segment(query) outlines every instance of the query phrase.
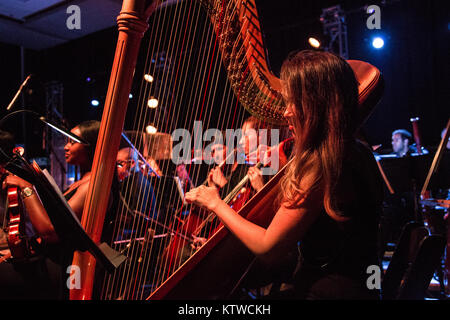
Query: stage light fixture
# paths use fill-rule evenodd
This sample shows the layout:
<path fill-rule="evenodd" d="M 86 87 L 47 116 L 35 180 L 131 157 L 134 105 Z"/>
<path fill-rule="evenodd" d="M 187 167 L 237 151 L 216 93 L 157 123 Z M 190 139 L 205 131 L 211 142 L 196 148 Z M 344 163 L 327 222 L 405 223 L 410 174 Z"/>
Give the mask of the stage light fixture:
<path fill-rule="evenodd" d="M 149 99 L 147 104 L 149 108 L 152 108 L 153 109 L 157 107 L 158 105 L 158 100 L 155 98 L 153 97 Z"/>
<path fill-rule="evenodd" d="M 132 99 L 133 98 L 133 94 L 131 92 L 129 95 L 129 99 Z"/>
<path fill-rule="evenodd" d="M 97 107 L 99 105 L 99 101 L 95 99 L 94 99 L 92 100 L 91 101 L 91 106 Z"/>
<path fill-rule="evenodd" d="M 313 37 L 309 37 L 308 39 L 308 43 L 313 47 L 315 48 L 319 48 L 321 45 L 320 41 L 317 39 Z"/>
<path fill-rule="evenodd" d="M 150 74 L 145 74 L 144 76 L 144 80 L 151 83 L 151 82 L 155 81 L 154 80 L 153 76 L 149 75 Z"/>
<path fill-rule="evenodd" d="M 379 37 L 374 37 L 372 41 L 372 45 L 375 49 L 379 49 L 383 48 L 384 44 L 384 42 L 383 38 Z"/>
<path fill-rule="evenodd" d="M 148 125 L 146 128 L 146 132 L 149 134 L 155 134 L 157 132 L 157 128 L 152 125 Z"/>

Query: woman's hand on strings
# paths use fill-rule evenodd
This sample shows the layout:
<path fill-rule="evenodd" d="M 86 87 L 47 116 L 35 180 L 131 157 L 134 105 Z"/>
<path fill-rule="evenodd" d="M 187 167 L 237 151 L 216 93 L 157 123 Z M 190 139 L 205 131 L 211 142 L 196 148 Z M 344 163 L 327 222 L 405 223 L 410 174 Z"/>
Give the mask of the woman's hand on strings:
<path fill-rule="evenodd" d="M 193 203 L 199 206 L 207 209 L 210 211 L 214 211 L 218 204 L 222 201 L 219 195 L 218 189 L 215 187 L 208 187 L 203 185 L 193 189 L 185 194 L 185 200 L 189 203 Z"/>
<path fill-rule="evenodd" d="M 228 182 L 228 181 L 223 174 L 221 168 L 216 167 L 211 170 L 208 175 L 208 186 L 212 187 L 214 186 L 220 188 L 224 187 Z"/>
<path fill-rule="evenodd" d="M 198 250 L 201 246 L 202 248 L 203 244 L 208 240 L 206 238 L 202 237 L 193 236 L 193 242 L 191 244 L 191 248 L 194 250 Z"/>
<path fill-rule="evenodd" d="M 250 183 L 253 189 L 258 192 L 264 185 L 264 183 L 262 175 L 262 171 L 256 167 L 250 167 L 247 174 L 249 178 Z"/>

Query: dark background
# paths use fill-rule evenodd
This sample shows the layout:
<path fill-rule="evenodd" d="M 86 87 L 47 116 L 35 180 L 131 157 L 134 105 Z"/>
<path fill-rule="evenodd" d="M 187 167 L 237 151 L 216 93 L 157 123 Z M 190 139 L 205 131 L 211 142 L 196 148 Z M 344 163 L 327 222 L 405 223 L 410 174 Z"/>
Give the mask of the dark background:
<path fill-rule="evenodd" d="M 340 1 L 256 0 L 265 39 L 270 65 L 274 73 L 278 75 L 282 61 L 291 50 L 308 48 L 307 37 L 322 33 L 322 26 L 319 20 L 322 9 L 338 4 L 347 12 L 348 39 L 350 59 L 359 59 L 373 64 L 382 71 L 386 84 L 384 97 L 365 125 L 366 136 L 371 144 L 382 144 L 384 148 L 390 148 L 391 131 L 399 128 L 412 129 L 409 119 L 418 116 L 423 146 L 434 146 L 439 143 L 441 130 L 445 127 L 449 116 L 450 86 L 450 13 L 448 1 L 441 0 L 423 1 Z M 113 59 L 118 31 L 113 27 L 59 46 L 41 51 L 25 50 L 25 75 L 34 74 L 34 78 L 24 95 L 27 108 L 43 113 L 45 102 L 44 83 L 55 80 L 64 83 L 64 115 L 70 126 L 87 119 L 100 119 Z M 5 109 L 21 84 L 21 47 L 0 43 L 0 62 L 1 78 L 0 105 L 2 116 L 6 114 Z M 20 120 L 11 120 L 5 125 L 7 129 L 14 131 L 18 139 L 26 143 L 30 156 L 40 156 L 40 141 L 42 137 L 42 127 L 28 120 L 24 128 Z M 381 30 L 370 30 L 365 26 L 368 15 L 365 11 L 365 5 L 378 4 L 381 8 Z M 381 34 L 385 39 L 385 45 L 380 51 L 371 48 L 371 37 Z M 94 98 L 100 99 L 100 106 L 92 107 L 89 102 Z M 132 90 L 139 90 L 135 83 Z M 91 82 L 86 81 L 87 76 L 91 78 Z M 131 99 L 130 108 L 134 105 Z"/>

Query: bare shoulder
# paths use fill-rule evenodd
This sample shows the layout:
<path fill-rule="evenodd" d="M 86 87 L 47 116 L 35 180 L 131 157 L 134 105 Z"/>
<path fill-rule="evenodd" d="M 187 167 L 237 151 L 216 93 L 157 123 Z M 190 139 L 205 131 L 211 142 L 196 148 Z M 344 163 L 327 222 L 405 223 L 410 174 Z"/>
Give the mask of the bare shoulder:
<path fill-rule="evenodd" d="M 76 194 L 87 194 L 89 187 L 89 181 L 90 181 L 88 178 L 87 180 L 81 183 L 78 187 L 76 191 Z"/>

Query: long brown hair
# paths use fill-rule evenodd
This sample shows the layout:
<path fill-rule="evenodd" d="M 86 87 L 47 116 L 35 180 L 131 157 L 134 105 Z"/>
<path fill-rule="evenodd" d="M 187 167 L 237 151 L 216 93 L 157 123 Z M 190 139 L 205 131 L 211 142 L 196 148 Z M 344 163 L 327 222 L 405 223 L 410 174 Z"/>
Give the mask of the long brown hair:
<path fill-rule="evenodd" d="M 341 175 L 343 161 L 347 144 L 353 137 L 356 125 L 356 111 L 358 99 L 358 92 L 357 83 L 353 71 L 345 60 L 331 53 L 316 51 L 302 51 L 289 55 L 283 64 L 281 71 L 281 78 L 285 87 L 285 100 L 293 106 L 295 135 L 295 158 L 288 168 L 282 183 L 284 201 L 288 203 L 290 207 L 297 207 L 302 199 L 314 190 L 322 192 L 324 208 L 329 216 L 336 220 L 342 220 L 346 219 L 339 210 L 336 197 L 336 187 Z M 303 177 L 308 177 L 309 184 L 305 185 Z"/>

